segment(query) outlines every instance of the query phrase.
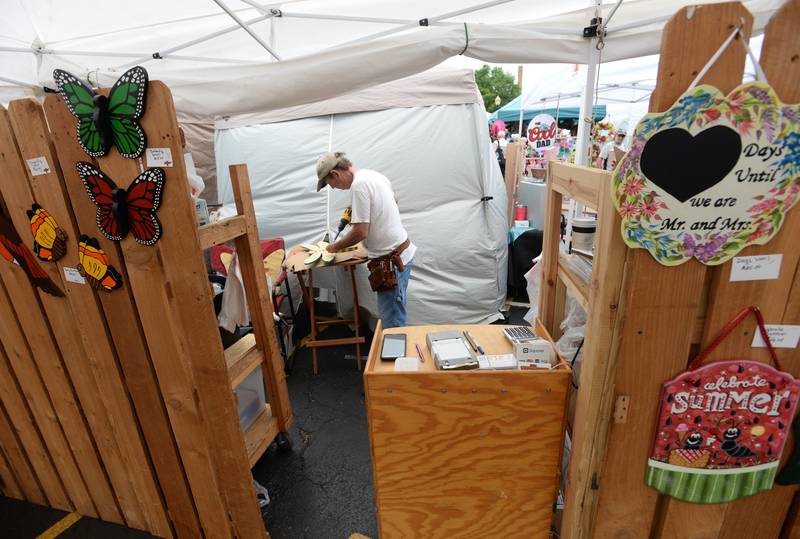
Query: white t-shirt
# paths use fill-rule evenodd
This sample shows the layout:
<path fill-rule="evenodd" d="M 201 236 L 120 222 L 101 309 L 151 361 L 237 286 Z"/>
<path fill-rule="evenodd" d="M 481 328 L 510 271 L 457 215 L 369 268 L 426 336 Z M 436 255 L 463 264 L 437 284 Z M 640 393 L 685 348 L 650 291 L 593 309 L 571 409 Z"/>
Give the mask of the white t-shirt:
<path fill-rule="evenodd" d="M 614 160 L 614 153 L 613 149 L 618 148 L 624 151 L 624 148 L 622 144 L 618 144 L 614 141 L 609 141 L 604 145 L 599 154 L 599 158 L 607 160 L 606 165 L 606 169 L 610 170 L 612 168 L 611 165 Z"/>
<path fill-rule="evenodd" d="M 352 196 L 352 223 L 369 223 L 369 232 L 364 244 L 370 258 L 375 258 L 389 254 L 407 239 L 408 235 L 402 224 L 399 211 L 390 182 L 385 176 L 375 171 L 366 169 L 360 169 L 354 175 L 354 179 L 350 188 Z M 412 242 L 401 254 L 401 260 L 405 264 L 411 261 L 414 256 L 416 248 Z"/>

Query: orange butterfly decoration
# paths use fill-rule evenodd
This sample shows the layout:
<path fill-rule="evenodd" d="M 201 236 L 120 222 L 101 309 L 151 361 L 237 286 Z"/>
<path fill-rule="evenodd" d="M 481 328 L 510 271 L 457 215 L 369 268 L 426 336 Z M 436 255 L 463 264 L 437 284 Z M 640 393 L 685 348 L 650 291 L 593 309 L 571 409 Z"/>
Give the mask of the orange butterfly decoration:
<path fill-rule="evenodd" d="M 116 269 L 109 264 L 109 258 L 101 248 L 97 239 L 82 234 L 79 241 L 79 258 L 80 262 L 77 268 L 81 275 L 86 278 L 90 285 L 97 290 L 102 289 L 110 292 L 122 286 L 122 277 Z"/>
<path fill-rule="evenodd" d="M 54 296 L 63 296 L 64 294 L 41 267 L 35 258 L 23 243 L 11 220 L 0 209 L 0 256 L 5 259 L 20 266 L 27 275 L 33 284 L 45 292 Z"/>
<path fill-rule="evenodd" d="M 47 261 L 56 261 L 63 257 L 66 253 L 66 246 L 67 236 L 63 229 L 60 228 L 53 217 L 42 207 L 34 203 L 31 210 L 26 211 L 30 220 L 32 233 L 34 238 L 34 251 L 40 260 Z"/>

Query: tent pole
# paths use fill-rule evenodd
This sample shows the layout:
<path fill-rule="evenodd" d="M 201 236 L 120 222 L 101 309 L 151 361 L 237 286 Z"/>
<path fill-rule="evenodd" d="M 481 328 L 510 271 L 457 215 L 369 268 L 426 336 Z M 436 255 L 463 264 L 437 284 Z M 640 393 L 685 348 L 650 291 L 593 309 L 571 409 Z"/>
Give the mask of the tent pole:
<path fill-rule="evenodd" d="M 601 51 L 597 48 L 598 38 L 594 37 L 588 40 L 588 59 L 586 80 L 580 110 L 575 155 L 575 165 L 589 166 L 589 146 L 593 116 L 593 104 L 597 70 Z M 565 239 L 568 245 L 571 243 L 572 223 L 578 211 L 575 199 L 571 199 L 569 209 Z M 595 13 L 599 18 L 602 0 L 590 0 L 595 7 Z"/>
<path fill-rule="evenodd" d="M 560 107 L 560 93 L 557 99 L 556 106 L 555 122 L 556 124 L 556 131 L 558 131 L 558 123 Z"/>
<path fill-rule="evenodd" d="M 143 55 L 134 61 L 121 65 L 116 68 L 120 70 L 152 60 L 156 58 L 163 58 L 175 52 L 212 39 L 239 29 L 240 25 L 236 24 L 217 31 L 194 39 L 147 56 Z M 247 24 L 254 24 L 272 17 L 275 15 L 269 14 L 253 18 L 244 22 Z"/>
<path fill-rule="evenodd" d="M 222 9 L 243 29 L 256 41 L 276 60 L 280 61 L 281 59 L 279 55 L 260 37 L 252 30 L 246 21 L 244 21 L 237 15 L 221 0 L 214 0 L 215 3 Z"/>
<path fill-rule="evenodd" d="M 492 1 L 451 12 L 427 18 L 427 24 L 430 25 L 446 19 L 461 15 L 466 14 L 485 9 L 509 2 L 514 0 L 492 0 Z M 416 22 L 400 26 L 396 28 L 387 30 L 366 36 L 344 43 L 338 46 L 349 45 L 371 40 L 412 29 L 420 26 L 419 20 Z"/>
<path fill-rule="evenodd" d="M 588 58 L 587 71 L 584 91 L 582 97 L 576 145 L 575 164 L 585 166 L 589 164 L 589 151 L 590 133 L 593 116 L 594 89 L 600 52 L 596 47 L 597 42 L 597 38 L 591 38 L 588 43 Z"/>

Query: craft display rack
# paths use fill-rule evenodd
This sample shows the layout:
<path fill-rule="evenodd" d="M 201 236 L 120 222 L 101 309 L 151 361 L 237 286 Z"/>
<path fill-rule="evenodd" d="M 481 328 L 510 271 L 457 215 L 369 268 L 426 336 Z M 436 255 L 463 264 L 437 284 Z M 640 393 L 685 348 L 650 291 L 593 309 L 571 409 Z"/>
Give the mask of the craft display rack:
<path fill-rule="evenodd" d="M 144 530 L 161 537 L 267 537 L 249 468 L 276 434 L 288 430 L 291 412 L 266 288 L 246 170 L 240 164 L 231 170 L 239 215 L 199 231 L 183 160 L 178 125 L 169 88 L 153 80 L 147 92 L 147 109 L 141 120 L 150 147 L 169 149 L 177 159 L 163 171 L 166 177 L 158 217 L 164 232 L 155 246 L 140 245 L 129 235 L 118 242 L 109 241 L 97 230 L 96 209 L 76 172 L 77 161 L 94 162 L 123 189 L 143 170 L 143 160 L 124 159 L 115 150 L 104 157 L 90 159 L 77 144 L 75 122 L 59 95 L 48 95 L 43 106 L 33 100 L 19 100 L 0 110 L 0 201 L 26 246 L 32 246 L 31 227 L 25 213 L 34 201 L 46 208 L 68 235 L 66 255 L 60 261 L 40 263 L 65 296 L 56 298 L 33 287 L 20 267 L 0 259 L 0 476 L 3 494 Z M 222 349 L 202 248 L 235 238 L 246 285 L 255 335 L 227 351 Z M 75 278 L 80 234 L 94 236 L 123 280 L 122 288 L 111 292 L 98 291 Z M 246 433 L 241 432 L 233 388 L 245 372 L 262 364 L 269 404 Z M 26 162 L 43 157 L 48 166 L 34 176 Z"/>
<path fill-rule="evenodd" d="M 712 340 L 732 317 L 749 304 L 759 307 L 770 324 L 800 324 L 800 243 L 800 211 L 790 211 L 778 235 L 765 245 L 745 248 L 739 255 L 783 254 L 779 279 L 731 282 L 731 263 L 707 267 L 694 260 L 676 267 L 661 266 L 647 251 L 627 248 L 622 241 L 619 217 L 611 202 L 611 174 L 598 170 L 551 162 L 548 171 L 548 198 L 539 314 L 545 327 L 554 333 L 563 316 L 565 291 L 569 288 L 588 313 L 574 422 L 560 537 L 676 537 L 709 538 L 800 537 L 798 486 L 774 486 L 772 490 L 726 504 L 696 505 L 663 496 L 645 485 L 646 464 L 652 445 L 661 385 L 686 368 L 689 358 Z M 665 111 L 684 90 L 724 39 L 740 24 L 749 36 L 753 17 L 741 3 L 734 2 L 682 8 L 667 24 L 663 33 L 657 84 L 650 103 L 651 111 Z M 800 0 L 788 1 L 768 24 L 760 59 L 769 81 L 784 103 L 800 102 L 800 44 L 795 37 L 800 24 Z M 597 210 L 598 217 L 591 281 L 584 280 L 569 268 L 569 261 L 559 250 L 559 219 L 564 195 Z M 730 46 L 701 80 L 728 92 L 741 83 L 746 54 L 741 46 Z M 768 362 L 766 348 L 751 348 L 756 321 L 741 325 L 711 357 L 712 361 L 734 357 L 746 350 L 747 356 Z M 785 370 L 800 376 L 800 355 L 796 349 L 779 349 L 778 353 Z"/>

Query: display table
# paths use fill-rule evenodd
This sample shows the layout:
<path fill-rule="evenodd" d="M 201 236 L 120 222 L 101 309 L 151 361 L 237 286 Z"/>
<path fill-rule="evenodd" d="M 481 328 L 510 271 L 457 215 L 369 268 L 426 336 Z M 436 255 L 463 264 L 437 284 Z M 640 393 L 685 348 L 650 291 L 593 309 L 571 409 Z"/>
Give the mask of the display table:
<path fill-rule="evenodd" d="M 360 319 L 357 287 L 355 279 L 355 267 L 367 261 L 366 250 L 359 244 L 355 249 L 337 254 L 336 262 L 330 265 L 319 265 L 309 269 L 303 264 L 303 260 L 308 256 L 306 252 L 298 247 L 292 248 L 284 263 L 284 267 L 294 272 L 298 279 L 309 314 L 311 330 L 311 339 L 305 343 L 312 351 L 312 362 L 314 375 L 318 373 L 318 365 L 317 348 L 355 344 L 356 352 L 357 368 L 361 370 L 361 360 L 360 345 L 365 343 L 365 338 L 360 335 Z M 348 269 L 351 275 L 353 294 L 353 319 L 318 320 L 315 308 L 313 294 L 313 271 L 318 270 L 323 270 L 336 267 L 343 267 Z M 319 339 L 319 326 L 343 324 L 354 324 L 355 337 L 332 339 Z M 307 276 L 307 283 L 304 277 Z"/>
<path fill-rule="evenodd" d="M 502 333 L 503 326 L 491 325 L 450 326 L 418 326 L 384 330 L 378 324 L 364 375 L 379 530 L 383 539 L 406 537 L 446 538 L 459 537 L 506 537 L 548 538 L 561 472 L 561 462 L 571 371 L 563 361 L 553 370 L 437 371 L 425 341 L 427 332 L 468 329 L 488 354 L 511 353 L 511 346 Z M 394 363 L 379 360 L 383 333 L 406 333 L 406 356 L 416 357 L 415 344 L 421 344 L 425 359 L 418 372 L 394 372 Z M 536 333 L 549 338 L 537 321 Z"/>

